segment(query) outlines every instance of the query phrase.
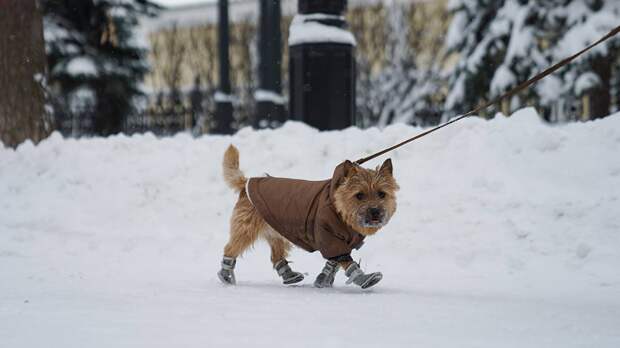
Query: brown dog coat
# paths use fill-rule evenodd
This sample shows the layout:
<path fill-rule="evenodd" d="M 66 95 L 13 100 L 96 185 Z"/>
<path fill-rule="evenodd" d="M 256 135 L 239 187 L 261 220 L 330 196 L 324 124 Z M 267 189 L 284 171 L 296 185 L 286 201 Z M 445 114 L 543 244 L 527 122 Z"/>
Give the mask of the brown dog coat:
<path fill-rule="evenodd" d="M 256 177 L 248 179 L 246 186 L 246 191 L 250 200 L 263 219 L 276 231 L 292 243 L 310 252 L 319 250 L 324 258 L 328 259 L 348 256 L 353 249 L 359 249 L 363 243 L 364 236 L 355 231 L 341 220 L 335 208 L 332 198 L 339 181 L 345 177 L 345 162 L 337 166 L 331 179 L 320 181 L 311 181 L 295 179 L 271 177 Z"/>

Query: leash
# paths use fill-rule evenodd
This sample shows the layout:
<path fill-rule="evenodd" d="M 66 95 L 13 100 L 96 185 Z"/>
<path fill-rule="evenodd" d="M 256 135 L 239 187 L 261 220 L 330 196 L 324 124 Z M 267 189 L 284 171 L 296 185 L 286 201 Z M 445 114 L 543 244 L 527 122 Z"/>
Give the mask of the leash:
<path fill-rule="evenodd" d="M 600 39 L 577 53 L 564 59 L 505 93 L 481 105 L 470 111 L 455 118 L 403 141 L 366 157 L 359 159 L 354 162 L 360 165 L 366 162 L 384 154 L 420 138 L 458 121 L 476 114 L 480 111 L 500 102 L 505 98 L 511 97 L 516 94 L 522 91 L 551 74 L 562 67 L 567 65 L 584 53 L 590 50 L 601 43 L 620 33 L 620 25 Z"/>

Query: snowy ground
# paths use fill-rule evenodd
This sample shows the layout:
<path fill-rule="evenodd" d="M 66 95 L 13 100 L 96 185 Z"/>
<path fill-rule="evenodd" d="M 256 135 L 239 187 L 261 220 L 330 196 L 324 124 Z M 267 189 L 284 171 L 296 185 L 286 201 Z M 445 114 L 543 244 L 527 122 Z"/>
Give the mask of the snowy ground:
<path fill-rule="evenodd" d="M 238 262 L 238 287 L 223 287 L 216 277 L 235 194 L 225 187 L 220 175 L 221 154 L 231 141 L 241 149 L 241 165 L 250 176 L 264 173 L 323 180 L 343 158 L 355 159 L 420 131 L 409 126 L 321 133 L 293 122 L 276 131 L 243 130 L 233 137 L 208 136 L 195 140 L 185 135 L 160 140 L 150 135 L 83 140 L 62 140 L 57 134 L 37 147 L 27 144 L 15 151 L 0 148 L 0 347 L 346 347 L 620 347 L 620 114 L 598 121 L 550 127 L 539 122 L 531 110 L 524 110 L 508 119 L 501 117 L 491 121 L 468 119 L 391 154 L 400 185 L 399 210 L 391 223 L 354 255 L 368 271 L 382 270 L 385 279 L 374 289 L 365 292 L 345 285 L 341 274 L 334 289 L 313 290 L 310 282 L 323 265 L 320 255 L 294 251 L 294 268 L 309 274 L 300 287 L 283 287 L 271 268 L 266 245 L 261 243 Z"/>

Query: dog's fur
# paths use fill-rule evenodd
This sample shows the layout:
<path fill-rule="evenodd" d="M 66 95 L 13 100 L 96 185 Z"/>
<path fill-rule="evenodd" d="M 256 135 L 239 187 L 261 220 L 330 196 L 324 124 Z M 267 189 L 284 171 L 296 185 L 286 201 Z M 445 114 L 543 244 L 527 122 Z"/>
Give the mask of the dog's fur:
<path fill-rule="evenodd" d="M 396 199 L 395 194 L 399 187 L 393 176 L 391 160 L 387 159 L 380 168 L 372 169 L 366 169 L 351 163 L 347 169 L 345 177 L 339 182 L 333 197 L 336 209 L 341 219 L 357 232 L 366 236 L 375 234 L 381 227 L 385 226 L 396 211 Z M 231 188 L 240 194 L 231 218 L 230 239 L 224 249 L 224 256 L 236 258 L 249 248 L 260 237 L 264 238 L 269 244 L 271 248 L 271 260 L 274 265 L 281 260 L 286 258 L 291 248 L 292 244 L 269 226 L 258 213 L 250 201 L 245 190 L 245 185 L 248 180 L 239 168 L 239 152 L 232 144 L 225 152 L 223 162 L 223 175 L 226 182 Z M 371 209 L 376 213 L 373 219 Z M 348 263 L 341 265 L 346 268 Z"/>

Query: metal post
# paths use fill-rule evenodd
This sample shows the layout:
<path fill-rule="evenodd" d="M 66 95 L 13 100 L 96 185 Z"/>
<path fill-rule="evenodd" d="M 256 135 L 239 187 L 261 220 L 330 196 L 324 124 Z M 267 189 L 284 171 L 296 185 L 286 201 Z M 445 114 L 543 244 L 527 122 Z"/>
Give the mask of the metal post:
<path fill-rule="evenodd" d="M 302 121 L 321 130 L 342 129 L 355 124 L 355 64 L 354 55 L 355 39 L 348 30 L 343 16 L 347 5 L 346 0 L 298 0 L 298 14 L 294 19 L 290 29 L 289 44 L 290 60 L 289 64 L 290 86 L 290 118 Z"/>
<path fill-rule="evenodd" d="M 232 114 L 233 110 L 230 80 L 229 73 L 229 31 L 228 8 L 228 0 L 218 0 L 219 19 L 218 26 L 219 66 L 219 88 L 214 97 L 216 104 L 215 124 L 213 128 L 213 133 L 225 134 L 229 134 L 233 133 L 232 124 L 233 119 Z"/>
<path fill-rule="evenodd" d="M 260 21 L 259 36 L 259 51 L 260 55 L 259 64 L 259 88 L 255 93 L 255 99 L 257 103 L 257 112 L 254 122 L 254 128 L 278 127 L 284 120 L 284 100 L 281 94 L 281 72 L 282 50 L 280 22 L 281 14 L 280 0 L 259 0 Z"/>

